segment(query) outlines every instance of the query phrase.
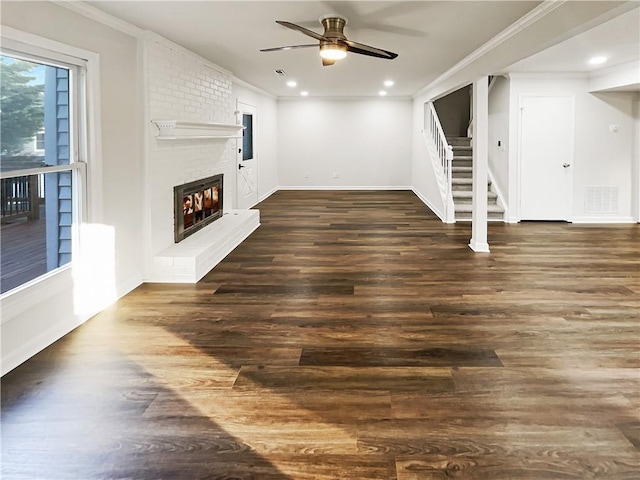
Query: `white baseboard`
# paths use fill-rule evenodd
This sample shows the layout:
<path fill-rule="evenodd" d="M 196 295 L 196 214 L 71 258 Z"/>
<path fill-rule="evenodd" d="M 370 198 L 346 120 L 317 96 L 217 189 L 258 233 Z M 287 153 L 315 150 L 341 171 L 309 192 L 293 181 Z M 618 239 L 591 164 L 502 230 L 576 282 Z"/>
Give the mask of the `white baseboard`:
<path fill-rule="evenodd" d="M 259 198 L 258 203 L 259 203 L 265 200 L 278 191 L 278 187 L 274 187 L 273 189 L 268 192 L 264 195 Z"/>
<path fill-rule="evenodd" d="M 584 216 L 582 217 L 573 217 L 571 221 L 572 223 L 583 224 L 620 224 L 637 223 L 632 217 L 594 217 Z"/>
<path fill-rule="evenodd" d="M 468 245 L 474 252 L 479 253 L 490 253 L 489 244 L 485 242 L 476 242 L 476 241 L 472 239 Z"/>
<path fill-rule="evenodd" d="M 93 315 L 88 315 L 85 317 L 68 317 L 66 321 L 54 323 L 50 328 L 42 332 L 38 333 L 27 342 L 17 347 L 12 349 L 7 353 L 3 352 L 0 369 L 3 376 L 41 351 L 78 327 L 88 320 Z"/>
<path fill-rule="evenodd" d="M 412 192 L 441 220 L 446 223 L 446 220 L 443 212 L 438 209 L 425 197 L 418 191 L 414 188 L 411 188 Z"/>
<path fill-rule="evenodd" d="M 350 186 L 346 185 L 336 186 L 314 186 L 305 185 L 301 186 L 282 186 L 278 187 L 278 190 L 288 190 L 325 191 L 323 190 L 332 191 L 337 191 L 352 190 L 350 191 L 364 190 L 368 191 L 375 190 L 401 191 L 408 190 L 412 190 L 412 186 Z"/>

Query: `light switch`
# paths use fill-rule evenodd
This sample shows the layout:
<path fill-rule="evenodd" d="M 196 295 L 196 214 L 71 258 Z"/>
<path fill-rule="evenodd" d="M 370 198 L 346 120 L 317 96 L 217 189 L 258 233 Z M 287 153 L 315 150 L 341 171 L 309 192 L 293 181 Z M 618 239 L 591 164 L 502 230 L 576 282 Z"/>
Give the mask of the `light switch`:
<path fill-rule="evenodd" d="M 619 126 L 616 124 L 613 124 L 609 125 L 609 131 L 612 133 L 618 133 L 619 131 Z"/>

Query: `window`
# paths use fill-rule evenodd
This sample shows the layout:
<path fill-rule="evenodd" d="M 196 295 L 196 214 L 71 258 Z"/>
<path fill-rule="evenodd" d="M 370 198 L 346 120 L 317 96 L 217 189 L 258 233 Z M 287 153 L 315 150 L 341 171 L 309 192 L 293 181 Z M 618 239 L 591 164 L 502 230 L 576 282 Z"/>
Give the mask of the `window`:
<path fill-rule="evenodd" d="M 44 131 L 40 132 L 38 132 L 35 137 L 35 150 L 39 152 L 40 151 L 44 151 L 45 147 L 44 138 Z"/>
<path fill-rule="evenodd" d="M 242 161 L 253 159 L 253 116 L 250 114 L 243 113 L 242 118 L 244 128 L 243 131 L 243 147 L 242 152 L 243 156 Z"/>
<path fill-rule="evenodd" d="M 85 172 L 78 146 L 85 130 L 77 123 L 82 111 L 80 103 L 81 82 L 85 66 L 82 60 L 57 54 L 50 57 L 40 51 L 33 53 L 27 45 L 22 49 L 9 49 L 4 41 L 1 56 L 0 146 L 1 164 L 0 179 L 0 212 L 1 244 L 0 294 L 33 281 L 47 273 L 68 265 L 72 260 L 74 227 L 80 219 L 82 208 L 79 192 L 84 191 Z"/>

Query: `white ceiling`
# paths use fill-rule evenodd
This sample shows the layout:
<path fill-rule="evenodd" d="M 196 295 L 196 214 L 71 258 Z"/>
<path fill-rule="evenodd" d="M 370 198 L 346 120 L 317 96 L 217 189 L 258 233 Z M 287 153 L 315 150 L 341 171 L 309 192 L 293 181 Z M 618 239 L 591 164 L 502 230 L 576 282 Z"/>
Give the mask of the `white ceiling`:
<path fill-rule="evenodd" d="M 279 97 L 297 96 L 301 90 L 307 90 L 310 96 L 377 96 L 387 78 L 394 80 L 396 85 L 388 89 L 388 96 L 411 96 L 540 4 L 540 1 L 341 1 L 211 1 L 90 1 L 86 3 L 145 30 L 150 30 L 231 71 L 236 77 Z M 314 43 L 313 39 L 277 24 L 275 20 L 287 20 L 322 34 L 318 18 L 326 14 L 338 14 L 348 18 L 345 33 L 348 39 L 398 53 L 398 59 L 388 60 L 352 54 L 330 67 L 322 67 L 319 55 L 313 48 L 265 53 L 259 49 L 289 45 Z M 627 55 L 633 54 L 629 33 L 621 39 L 619 34 L 604 33 L 596 38 L 600 44 L 627 42 Z M 552 57 L 559 67 L 568 58 L 575 58 L 575 45 L 564 51 L 565 59 Z M 299 85 L 293 90 L 285 85 L 287 79 L 295 79 Z M 284 78 L 275 74 L 275 69 L 282 69 L 288 75 Z M 625 2 L 596 2 L 613 5 Z M 521 68 L 538 68 L 532 63 Z M 625 32 L 630 26 L 624 23 Z"/>
<path fill-rule="evenodd" d="M 532 56 L 516 63 L 506 69 L 510 72 L 583 72 L 596 73 L 601 70 L 640 60 L 640 7 L 632 10 Z M 590 65 L 588 60 L 597 56 L 604 56 L 608 61 L 600 65 Z"/>

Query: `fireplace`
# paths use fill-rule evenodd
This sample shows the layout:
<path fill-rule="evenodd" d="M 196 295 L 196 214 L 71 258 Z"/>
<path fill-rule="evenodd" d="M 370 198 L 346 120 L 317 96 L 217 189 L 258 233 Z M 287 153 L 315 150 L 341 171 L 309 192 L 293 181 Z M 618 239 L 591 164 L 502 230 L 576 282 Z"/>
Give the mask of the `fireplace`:
<path fill-rule="evenodd" d="M 175 244 L 221 217 L 223 213 L 223 174 L 213 176 L 174 187 L 174 222 Z"/>

